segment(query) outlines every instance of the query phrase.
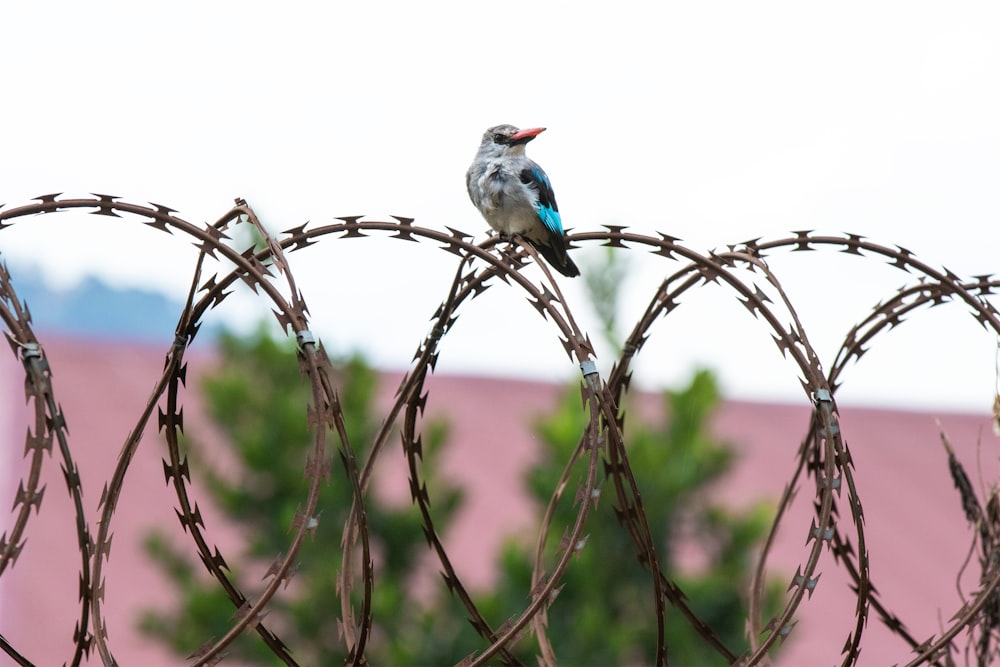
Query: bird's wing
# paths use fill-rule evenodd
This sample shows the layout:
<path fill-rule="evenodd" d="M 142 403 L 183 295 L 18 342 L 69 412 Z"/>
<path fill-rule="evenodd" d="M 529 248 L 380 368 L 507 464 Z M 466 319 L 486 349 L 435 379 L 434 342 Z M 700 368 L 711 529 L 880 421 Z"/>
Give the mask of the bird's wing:
<path fill-rule="evenodd" d="M 535 207 L 540 219 L 548 230 L 555 235 L 561 237 L 563 233 L 561 218 L 550 181 L 540 166 L 529 160 L 528 165 L 520 172 L 520 181 L 538 193 L 538 200 Z"/>

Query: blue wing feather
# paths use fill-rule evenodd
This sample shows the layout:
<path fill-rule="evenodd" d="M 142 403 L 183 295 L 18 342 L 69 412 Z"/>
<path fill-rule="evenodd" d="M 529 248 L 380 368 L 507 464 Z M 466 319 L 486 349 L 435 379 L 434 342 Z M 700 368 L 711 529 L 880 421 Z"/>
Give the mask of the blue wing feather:
<path fill-rule="evenodd" d="M 533 189 L 538 193 L 538 200 L 534 206 L 542 222 L 549 231 L 558 236 L 563 236 L 563 229 L 560 216 L 552 187 L 548 177 L 539 165 L 529 160 L 529 166 L 523 170 L 520 175 L 521 181 Z"/>
<path fill-rule="evenodd" d="M 561 223 L 561 217 L 558 211 L 552 209 L 541 205 L 536 205 L 536 210 L 542 222 L 549 231 L 561 236 L 563 235 L 563 229 Z"/>

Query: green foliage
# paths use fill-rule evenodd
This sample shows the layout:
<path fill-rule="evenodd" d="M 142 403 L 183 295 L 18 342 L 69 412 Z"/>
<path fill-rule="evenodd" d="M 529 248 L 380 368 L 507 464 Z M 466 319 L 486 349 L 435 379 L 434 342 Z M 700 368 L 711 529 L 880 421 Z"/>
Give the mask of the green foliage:
<path fill-rule="evenodd" d="M 620 292 L 629 270 L 629 258 L 626 253 L 617 251 L 612 247 L 606 247 L 602 258 L 586 261 L 582 274 L 589 301 L 600 323 L 602 336 L 612 349 L 618 350 L 622 347 L 621 335 L 617 328 L 618 314 L 617 310 L 620 304 Z"/>
<path fill-rule="evenodd" d="M 734 460 L 731 447 L 712 438 L 708 423 L 721 398 L 714 376 L 704 369 L 696 373 L 687 388 L 663 393 L 662 424 L 641 423 L 632 411 L 624 442 L 664 573 L 686 592 L 691 609 L 714 629 L 724 644 L 737 653 L 745 646 L 746 593 L 752 568 L 751 553 L 768 531 L 769 510 L 762 505 L 736 514 L 711 503 L 710 488 L 729 470 Z M 573 560 L 548 619 L 548 636 L 560 662 L 569 665 L 643 664 L 652 660 L 657 630 L 651 573 L 638 564 L 630 538 L 614 516 L 612 483 L 606 480 L 600 504 L 590 515 L 584 533 L 589 535 L 585 548 Z M 574 387 L 565 394 L 559 409 L 536 422 L 536 429 L 544 448 L 540 462 L 527 474 L 528 489 L 541 508 L 547 505 L 567 461 L 578 444 L 587 419 L 581 411 L 579 390 Z M 584 263 L 585 286 L 606 342 L 617 352 L 622 346 L 617 324 L 621 290 L 629 269 L 627 254 L 608 247 L 603 256 Z M 495 593 L 483 600 L 483 608 L 496 609 L 498 614 L 520 608 L 530 584 L 533 545 L 510 542 L 502 557 L 503 581 Z M 665 632 L 670 665 L 721 665 L 727 662 L 702 639 L 679 612 L 668 610 Z M 551 563 L 560 538 L 572 525 L 577 512 L 570 489 L 557 508 L 546 548 Z M 782 594 L 780 584 L 767 588 L 766 612 L 775 611 Z M 519 647 L 521 659 L 530 662 L 537 646 L 532 638 Z M 585 462 L 580 461 L 574 484 L 585 474 Z"/>
<path fill-rule="evenodd" d="M 247 538 L 244 557 L 224 553 L 242 590 L 249 595 L 262 588 L 261 573 L 274 558 L 288 547 L 292 520 L 305 497 L 304 464 L 313 438 L 306 422 L 306 407 L 312 396 L 297 367 L 294 346 L 260 332 L 246 339 L 228 335 L 221 338 L 221 364 L 202 381 L 208 412 L 223 430 L 240 465 L 237 473 L 224 472 L 198 457 L 199 447 L 189 447 L 197 478 L 210 493 L 213 501 Z M 298 556 L 299 571 L 287 589 L 273 599 L 266 621 L 304 664 L 341 664 L 345 656 L 338 637 L 339 597 L 336 585 L 341 559 L 341 531 L 351 503 L 350 489 L 341 471 L 335 468 L 319 499 L 319 527 Z M 419 514 L 413 506 L 391 507 L 368 494 L 367 517 L 377 557 L 373 612 L 378 627 L 368 655 L 377 664 L 401 664 L 443 659 L 434 636 L 440 627 L 429 606 L 416 603 L 406 595 L 414 564 L 427 549 Z M 220 638 L 230 626 L 234 608 L 219 586 L 210 580 L 203 566 L 159 534 L 147 539 L 147 547 L 180 592 L 181 608 L 175 612 L 150 611 L 140 620 L 143 630 L 167 642 L 181 654 L 188 655 L 210 637 Z M 351 444 L 363 458 L 380 424 L 373 408 L 378 375 L 358 357 L 337 364 L 335 371 Z M 434 478 L 435 460 L 447 433 L 443 424 L 430 424 L 424 438 L 424 457 L 438 525 L 444 528 L 460 504 L 459 492 Z M 234 657 L 255 664 L 276 664 L 275 657 L 254 632 L 244 633 L 229 652 Z M 453 631 L 471 646 L 473 630 L 467 625 Z"/>
<path fill-rule="evenodd" d="M 663 393 L 663 423 L 628 422 L 626 447 L 664 573 L 684 589 L 690 605 L 732 651 L 742 651 L 751 552 L 766 532 L 769 512 L 762 506 L 734 514 L 711 502 L 711 489 L 734 463 L 731 447 L 712 438 L 707 425 L 719 402 L 719 390 L 711 373 L 700 370 L 683 390 Z M 197 472 L 214 501 L 247 538 L 246 557 L 238 567 L 226 553 L 242 589 L 250 594 L 261 587 L 260 572 L 287 546 L 291 522 L 304 496 L 303 468 L 311 437 L 304 415 L 310 396 L 296 365 L 294 347 L 260 333 L 249 338 L 224 337 L 221 367 L 203 382 L 207 407 L 232 444 L 240 472 L 228 475 L 203 461 Z M 603 498 L 588 520 L 586 547 L 574 557 L 548 618 L 548 636 L 562 665 L 642 664 L 652 660 L 657 630 L 652 575 L 638 563 L 629 536 L 614 516 L 612 484 L 605 480 Z M 377 556 L 373 616 L 376 626 L 366 655 L 372 664 L 449 664 L 485 646 L 466 620 L 466 611 L 443 588 L 417 603 L 411 595 L 415 567 L 427 551 L 419 515 L 414 507 L 389 507 L 369 492 L 367 517 Z M 334 469 L 332 482 L 322 489 L 320 527 L 299 556 L 300 571 L 289 588 L 273 600 L 267 620 L 303 664 L 330 665 L 342 662 L 345 654 L 338 638 L 340 539 L 351 498 L 344 476 Z M 147 545 L 180 594 L 182 607 L 174 613 L 148 612 L 142 620 L 143 628 L 185 655 L 228 629 L 234 609 L 217 584 L 162 536 L 153 535 Z M 586 424 L 577 388 L 566 393 L 558 409 L 535 423 L 542 451 L 537 464 L 527 474 L 528 491 L 542 508 L 547 504 Z M 377 376 L 360 358 L 350 358 L 337 365 L 337 379 L 350 441 L 363 461 L 379 424 L 373 408 Z M 494 628 L 527 605 L 534 545 L 511 540 L 500 555 L 500 581 L 495 590 L 474 595 L 481 613 Z M 622 255 L 610 249 L 604 262 L 585 268 L 586 286 L 608 344 L 618 348 L 617 305 L 627 266 Z M 677 611 L 669 608 L 665 628 L 671 666 L 726 664 Z M 439 535 L 460 506 L 460 494 L 433 475 L 447 430 L 438 423 L 424 429 L 424 463 Z M 232 656 L 252 664 L 275 664 L 276 660 L 256 635 L 245 633 L 229 651 Z M 571 488 L 557 507 L 546 560 L 553 563 L 563 529 L 571 526 L 576 514 Z M 530 634 L 513 650 L 525 664 L 534 664 L 538 641 Z M 765 609 L 774 610 L 781 595 L 780 587 L 769 586 Z M 197 465 L 198 448 L 191 448 L 192 464 Z M 580 461 L 573 485 L 585 471 Z"/>
<path fill-rule="evenodd" d="M 733 463 L 731 448 L 710 436 L 707 421 L 720 400 L 716 383 L 709 371 L 699 371 L 685 389 L 665 392 L 662 403 L 668 419 L 661 425 L 632 422 L 626 434 L 626 447 L 665 574 L 683 588 L 694 611 L 714 628 L 729 649 L 739 652 L 745 645 L 744 633 L 747 610 L 744 595 L 748 587 L 752 549 L 766 533 L 769 514 L 764 506 L 735 514 L 712 504 L 709 489 Z M 652 660 L 657 630 L 650 570 L 639 566 L 629 537 L 614 515 L 611 481 L 605 481 L 599 507 L 588 517 L 586 546 L 571 562 L 563 587 L 548 616 L 548 635 L 561 665 L 645 664 Z M 576 446 L 585 423 L 577 390 L 567 391 L 559 410 L 539 421 L 536 428 L 544 444 L 543 458 L 527 477 L 530 491 L 541 506 L 547 503 L 558 482 L 562 467 Z M 667 610 L 666 638 L 671 666 L 729 664 L 703 641 L 679 613 Z M 484 602 L 488 607 L 515 609 L 529 588 L 533 545 L 509 543 L 503 557 L 503 582 L 494 597 Z M 552 559 L 564 528 L 571 526 L 577 512 L 570 489 L 556 511 L 548 552 Z M 768 609 L 776 609 L 781 587 L 769 587 Z M 522 648 L 522 659 L 530 662 L 535 640 L 528 640 Z M 584 461 L 574 482 L 584 474 Z"/>

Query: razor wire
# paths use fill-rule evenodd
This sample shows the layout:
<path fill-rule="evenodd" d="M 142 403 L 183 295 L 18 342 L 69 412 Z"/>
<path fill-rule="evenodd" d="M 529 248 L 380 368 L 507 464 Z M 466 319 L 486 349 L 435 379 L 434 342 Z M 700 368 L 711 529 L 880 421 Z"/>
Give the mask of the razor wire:
<path fill-rule="evenodd" d="M 804 230 L 784 239 L 747 241 L 718 252 L 698 253 L 668 234 L 644 235 L 617 226 L 569 235 L 569 241 L 653 253 L 672 270 L 655 290 L 606 378 L 600 377 L 592 344 L 548 270 L 532 249 L 491 237 L 479 244 L 461 230 L 421 227 L 405 216 L 386 221 L 346 217 L 318 226 L 301 225 L 272 236 L 242 198 L 215 223 L 198 226 L 183 220 L 168 206 L 131 204 L 105 194 L 71 199 L 52 193 L 15 208 L 0 209 L 0 229 L 32 216 L 77 210 L 128 220 L 192 239 L 199 249 L 192 280 L 161 375 L 127 439 L 101 495 L 96 530 L 84 516 L 81 482 L 48 360 L 6 268 L 0 267 L 0 312 L 13 353 L 23 365 L 31 418 L 25 441 L 26 468 L 14 497 L 10 529 L 0 537 L 0 577 L 16 561 L 24 546 L 32 508 L 39 513 L 46 488 L 39 486 L 44 456 L 57 442 L 64 478 L 73 503 L 80 558 L 80 603 L 70 664 L 78 665 L 95 649 L 105 665 L 117 665 L 104 614 L 105 583 L 118 501 L 133 457 L 154 412 L 167 447 L 163 471 L 177 498 L 177 515 L 197 554 L 234 605 L 233 623 L 224 637 L 209 640 L 190 657 L 195 665 L 215 665 L 241 632 L 255 631 L 283 663 L 297 665 L 293 652 L 264 621 L 270 603 L 296 572 L 296 557 L 319 520 L 318 493 L 322 484 L 347 483 L 354 503 L 343 527 L 339 623 L 349 664 L 362 666 L 374 623 L 370 604 L 376 577 L 364 507 L 375 464 L 384 455 L 392 427 L 400 421 L 411 495 L 420 512 L 430 547 L 453 594 L 460 600 L 483 643 L 480 652 L 455 658 L 457 665 L 520 664 L 510 649 L 530 630 L 538 638 L 540 665 L 556 665 L 559 659 L 547 637 L 546 615 L 559 613 L 556 597 L 573 554 L 586 547 L 584 532 L 589 513 L 602 510 L 601 468 L 613 491 L 613 509 L 638 561 L 650 571 L 650 607 L 660 633 L 649 654 L 657 665 L 667 664 L 666 612 L 674 607 L 706 642 L 733 665 L 766 664 L 771 649 L 791 635 L 796 612 L 818 586 L 820 558 L 827 549 L 852 582 L 856 597 L 855 620 L 842 652 L 842 666 L 857 663 L 868 618 L 872 611 L 917 654 L 909 664 L 940 664 L 955 635 L 982 622 L 1000 600 L 1000 556 L 988 552 L 1000 539 L 982 528 L 984 561 L 981 584 L 936 637 L 914 638 L 871 582 L 863 509 L 848 442 L 841 430 L 835 396 L 844 367 L 859 360 L 878 336 L 902 324 L 910 312 L 949 301 L 962 302 L 984 328 L 1000 337 L 1000 315 L 990 302 L 1000 282 L 988 275 L 964 278 L 922 262 L 905 248 L 881 245 L 854 234 L 827 236 Z M 635 360 L 658 321 L 677 310 L 685 294 L 708 283 L 723 285 L 768 330 L 783 356 L 793 361 L 812 412 L 749 588 L 748 651 L 729 648 L 689 606 L 684 589 L 664 573 L 623 440 L 624 401 Z M 551 326 L 570 359 L 583 373 L 579 391 L 589 419 L 539 524 L 528 604 L 498 626 L 483 616 L 455 568 L 434 524 L 427 487 L 421 480 L 421 417 L 429 393 L 424 384 L 462 307 L 498 281 L 521 293 Z M 192 474 L 178 442 L 184 419 L 180 393 L 186 374 L 186 353 L 209 311 L 226 298 L 238 281 L 247 284 L 259 298 L 269 302 L 282 329 L 296 340 L 298 364 L 311 385 L 312 402 L 304 408 L 315 437 L 303 469 L 308 484 L 285 551 L 274 557 L 263 590 L 251 596 L 238 588 L 218 547 L 212 543 L 189 487 Z M 288 255 L 306 247 L 375 236 L 431 244 L 458 259 L 456 273 L 364 459 L 349 440 L 327 353 L 311 329 L 305 297 L 296 282 Z M 848 332 L 829 371 L 825 372 L 790 299 L 766 259 L 772 253 L 829 250 L 884 261 L 917 279 L 881 301 Z M 804 478 L 811 479 L 816 492 L 806 546 L 781 610 L 763 619 L 764 580 L 773 542 Z M 577 514 L 554 556 L 545 557 L 544 546 L 553 526 L 553 510 L 571 486 L 571 471 L 579 461 L 587 467 L 575 490 Z M 227 232 L 240 223 L 253 226 L 262 242 L 238 250 Z M 202 275 L 206 258 L 223 258 L 233 265 L 227 274 Z M 0 649 L 18 665 L 33 664 L 0 634 Z M 541 269 L 541 278 L 521 270 L 532 262 Z M 343 475 L 333 476 L 334 459 L 340 457 Z"/>

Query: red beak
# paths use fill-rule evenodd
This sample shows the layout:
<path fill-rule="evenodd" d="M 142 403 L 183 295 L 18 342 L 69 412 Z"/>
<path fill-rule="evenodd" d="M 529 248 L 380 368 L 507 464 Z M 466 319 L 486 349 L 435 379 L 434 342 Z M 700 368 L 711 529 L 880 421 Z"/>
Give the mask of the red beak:
<path fill-rule="evenodd" d="M 535 128 L 524 129 L 519 131 L 510 137 L 510 142 L 525 141 L 529 141 L 547 129 L 543 127 Z"/>

